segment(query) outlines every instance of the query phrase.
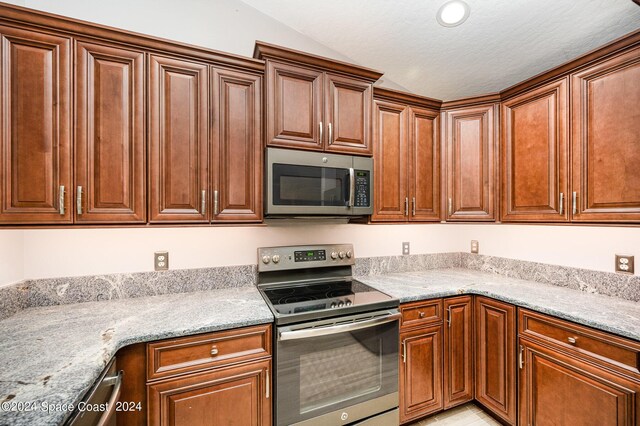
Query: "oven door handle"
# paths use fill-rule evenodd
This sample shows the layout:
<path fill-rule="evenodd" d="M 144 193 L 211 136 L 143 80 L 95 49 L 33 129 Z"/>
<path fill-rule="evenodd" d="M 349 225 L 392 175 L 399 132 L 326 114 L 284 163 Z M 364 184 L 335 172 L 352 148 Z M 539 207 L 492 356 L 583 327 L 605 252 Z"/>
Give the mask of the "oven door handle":
<path fill-rule="evenodd" d="M 342 324 L 331 326 L 311 328 L 291 331 L 284 331 L 279 333 L 278 338 L 279 341 L 293 340 L 309 338 L 343 333 L 377 326 L 399 320 L 401 313 L 396 313 L 352 323 Z"/>

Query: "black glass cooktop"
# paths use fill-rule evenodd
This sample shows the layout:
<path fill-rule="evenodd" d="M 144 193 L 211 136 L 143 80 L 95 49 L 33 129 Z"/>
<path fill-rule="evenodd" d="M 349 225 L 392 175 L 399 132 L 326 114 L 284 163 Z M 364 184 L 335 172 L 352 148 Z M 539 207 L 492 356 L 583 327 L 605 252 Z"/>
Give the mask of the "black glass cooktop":
<path fill-rule="evenodd" d="M 313 318 L 320 318 L 339 315 L 346 313 L 377 309 L 397 305 L 398 300 L 356 280 L 343 280 L 310 284 L 283 286 L 285 287 L 262 288 L 261 290 L 277 318 L 285 316 L 300 316 L 311 313 Z"/>

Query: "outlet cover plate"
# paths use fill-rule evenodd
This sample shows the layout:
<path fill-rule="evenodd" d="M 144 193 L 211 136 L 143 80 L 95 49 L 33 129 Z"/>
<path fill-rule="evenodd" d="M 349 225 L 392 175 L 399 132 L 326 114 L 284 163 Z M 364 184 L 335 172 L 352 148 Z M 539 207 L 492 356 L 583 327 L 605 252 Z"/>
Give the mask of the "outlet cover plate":
<path fill-rule="evenodd" d="M 471 253 L 478 254 L 479 250 L 479 244 L 478 240 L 471 240 Z"/>
<path fill-rule="evenodd" d="M 402 254 L 405 255 L 409 255 L 410 253 L 410 242 L 403 242 L 402 245 Z"/>
<path fill-rule="evenodd" d="M 634 274 L 634 256 L 630 255 L 621 255 L 615 254 L 615 272 L 620 273 L 630 274 Z"/>
<path fill-rule="evenodd" d="M 155 252 L 154 255 L 154 269 L 155 271 L 159 271 L 168 270 L 169 268 L 169 254 L 166 250 L 161 252 Z"/>

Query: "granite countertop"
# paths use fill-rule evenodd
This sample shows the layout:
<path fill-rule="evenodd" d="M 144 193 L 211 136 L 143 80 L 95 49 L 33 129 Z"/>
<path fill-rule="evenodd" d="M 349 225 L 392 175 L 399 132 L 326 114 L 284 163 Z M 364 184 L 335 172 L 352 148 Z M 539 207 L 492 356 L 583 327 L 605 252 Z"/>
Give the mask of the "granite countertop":
<path fill-rule="evenodd" d="M 176 294 L 119 300 L 27 309 L 0 322 L 0 402 L 37 402 L 38 411 L 0 411 L 0 425 L 59 425 L 72 413 L 66 411 L 43 411 L 42 403 L 53 404 L 77 404 L 99 376 L 102 370 L 119 349 L 130 344 L 258 324 L 272 323 L 273 315 L 254 286 L 200 292 Z"/>
<path fill-rule="evenodd" d="M 612 297 L 584 292 L 557 286 L 507 277 L 490 273 L 458 268 L 439 269 L 417 272 L 394 273 L 381 275 L 356 277 L 360 281 L 399 299 L 401 303 L 464 294 L 474 294 L 486 296 L 557 317 L 640 341 L 640 303 Z"/>

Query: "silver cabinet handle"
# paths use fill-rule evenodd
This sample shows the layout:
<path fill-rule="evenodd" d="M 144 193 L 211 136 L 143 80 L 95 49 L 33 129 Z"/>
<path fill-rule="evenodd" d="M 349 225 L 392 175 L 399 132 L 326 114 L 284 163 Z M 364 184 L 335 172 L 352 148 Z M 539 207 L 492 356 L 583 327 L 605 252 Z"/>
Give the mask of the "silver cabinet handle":
<path fill-rule="evenodd" d="M 328 126 L 328 143 L 330 144 L 334 143 L 333 142 L 332 123 L 329 123 Z"/>
<path fill-rule="evenodd" d="M 451 326 L 451 309 L 450 305 L 447 309 L 447 322 L 449 329 Z"/>
<path fill-rule="evenodd" d="M 265 391 L 266 399 L 269 399 L 270 395 L 270 376 L 269 369 L 266 369 L 266 382 Z"/>
<path fill-rule="evenodd" d="M 204 215 L 206 214 L 206 190 L 202 190 L 201 193 L 201 214 Z"/>
<path fill-rule="evenodd" d="M 112 416 L 115 412 L 116 408 L 116 403 L 120 397 L 122 384 L 123 371 L 121 369 L 116 376 L 109 377 L 104 379 L 103 383 L 107 384 L 114 383 L 114 388 L 107 404 L 108 409 L 104 411 L 102 415 L 97 423 L 97 426 L 103 426 L 107 425 Z"/>
<path fill-rule="evenodd" d="M 349 168 L 350 185 L 350 189 L 348 205 L 349 208 L 354 207 L 355 199 L 355 172 L 354 168 Z"/>
<path fill-rule="evenodd" d="M 408 216 L 408 206 L 409 202 L 408 201 L 408 197 L 405 197 L 405 202 L 404 215 L 407 216 Z"/>
<path fill-rule="evenodd" d="M 416 217 L 416 198 L 414 197 L 412 197 L 412 216 Z"/>
<path fill-rule="evenodd" d="M 419 318 L 423 319 L 425 317 L 425 313 L 423 312 L 419 312 Z"/>
<path fill-rule="evenodd" d="M 210 352 L 212 356 L 217 356 L 219 352 L 218 348 L 214 345 L 214 347 L 213 345 Z"/>
<path fill-rule="evenodd" d="M 577 338 L 575 337 L 568 337 L 568 339 L 567 339 L 570 344 L 575 345 L 577 341 Z"/>
<path fill-rule="evenodd" d="M 403 352 L 402 353 L 403 363 L 406 363 L 406 339 L 402 341 Z"/>
<path fill-rule="evenodd" d="M 578 213 L 577 200 L 577 192 L 574 191 L 572 194 L 572 212 L 573 214 L 577 214 Z"/>
<path fill-rule="evenodd" d="M 519 348 L 519 369 L 523 369 L 524 364 L 523 353 L 524 348 L 523 345 L 520 345 Z"/>
<path fill-rule="evenodd" d="M 319 123 L 319 140 L 322 144 L 323 140 L 323 123 L 321 120 Z"/>
<path fill-rule="evenodd" d="M 76 199 L 76 208 L 78 216 L 83 214 L 82 205 L 82 190 L 83 190 L 82 186 L 77 186 Z"/>
<path fill-rule="evenodd" d="M 214 192 L 214 215 L 218 215 L 219 211 L 219 207 L 218 192 L 216 189 Z"/>
<path fill-rule="evenodd" d="M 560 192 L 559 205 L 559 214 L 562 215 L 564 211 L 564 193 L 562 192 Z"/>
<path fill-rule="evenodd" d="M 452 198 L 448 198 L 448 213 L 450 217 L 452 214 Z"/>
<path fill-rule="evenodd" d="M 65 187 L 66 186 L 62 185 L 59 188 L 59 212 L 60 216 L 65 214 Z"/>
<path fill-rule="evenodd" d="M 402 316 L 399 314 L 389 314 L 383 316 L 351 323 L 310 328 L 288 331 L 283 331 L 279 333 L 278 340 L 281 341 L 301 339 L 330 335 L 353 331 L 373 327 L 398 320 Z"/>

